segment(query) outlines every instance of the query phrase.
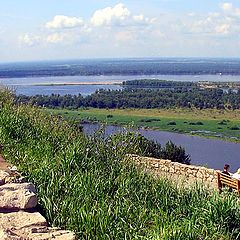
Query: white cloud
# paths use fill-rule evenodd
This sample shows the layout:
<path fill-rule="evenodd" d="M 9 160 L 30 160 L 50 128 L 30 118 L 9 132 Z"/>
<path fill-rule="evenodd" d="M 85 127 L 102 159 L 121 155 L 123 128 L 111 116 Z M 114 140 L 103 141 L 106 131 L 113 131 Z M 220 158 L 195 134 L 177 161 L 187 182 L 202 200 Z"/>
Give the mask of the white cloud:
<path fill-rule="evenodd" d="M 105 26 L 112 26 L 116 25 L 125 26 L 130 26 L 140 24 L 144 24 L 151 23 L 152 19 L 145 18 L 143 14 L 137 15 L 132 15 L 132 14 L 128 8 L 121 3 L 119 3 L 113 7 L 109 7 L 95 11 L 90 21 L 92 25 L 96 27 Z"/>
<path fill-rule="evenodd" d="M 225 14 L 231 15 L 229 16 L 240 17 L 240 8 L 238 8 L 234 7 L 232 3 L 226 2 L 221 5 L 222 10 L 226 13 Z"/>
<path fill-rule="evenodd" d="M 221 8 L 225 11 L 231 11 L 233 8 L 233 4 L 231 3 L 223 3 L 221 6 Z"/>
<path fill-rule="evenodd" d="M 28 46 L 33 46 L 37 44 L 41 41 L 41 37 L 39 36 L 32 35 L 28 34 L 22 34 L 24 35 L 20 35 L 19 38 L 20 43 Z"/>
<path fill-rule="evenodd" d="M 182 32 L 201 35 L 206 35 L 215 37 L 219 37 L 223 36 L 224 37 L 229 36 L 233 36 L 239 33 L 238 21 L 236 17 L 236 13 L 238 12 L 238 9 L 233 7 L 234 6 L 230 3 L 225 3 L 220 6 L 223 11 L 215 12 L 211 12 L 203 15 L 199 15 L 191 16 L 191 20 L 187 19 L 183 19 L 181 24 L 178 25 L 178 27 Z"/>
<path fill-rule="evenodd" d="M 91 19 L 91 22 L 94 26 L 111 25 L 115 23 L 119 23 L 122 21 L 123 21 L 128 18 L 131 14 L 130 11 L 122 4 L 120 3 L 113 7 L 109 7 L 95 11 Z"/>
<path fill-rule="evenodd" d="M 231 24 L 223 24 L 216 26 L 215 30 L 216 32 L 216 33 L 225 35 L 228 34 L 229 34 L 231 26 L 229 25 Z"/>
<path fill-rule="evenodd" d="M 141 22 L 145 20 L 145 17 L 141 14 L 139 15 L 137 15 L 133 16 L 133 20 L 137 22 Z"/>
<path fill-rule="evenodd" d="M 82 19 L 83 18 L 71 17 L 70 17 L 62 15 L 56 15 L 53 19 L 52 21 L 46 23 L 46 28 L 51 29 L 59 29 L 68 28 L 72 28 L 80 26 L 82 26 L 84 23 Z"/>
<path fill-rule="evenodd" d="M 119 42 L 128 42 L 128 43 L 134 40 L 135 33 L 134 35 L 132 32 L 128 31 L 119 31 L 121 32 L 117 32 L 115 36 L 116 41 Z"/>
<path fill-rule="evenodd" d="M 55 34 L 51 34 L 47 36 L 46 41 L 49 43 L 58 43 L 63 41 L 64 40 L 64 36 L 63 35 L 58 33 L 53 33 Z"/>

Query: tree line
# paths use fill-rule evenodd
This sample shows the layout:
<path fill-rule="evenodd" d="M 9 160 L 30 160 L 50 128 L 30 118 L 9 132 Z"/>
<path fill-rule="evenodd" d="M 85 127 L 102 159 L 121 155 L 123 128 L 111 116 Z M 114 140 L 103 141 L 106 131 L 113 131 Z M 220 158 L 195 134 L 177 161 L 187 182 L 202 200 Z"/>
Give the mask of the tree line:
<path fill-rule="evenodd" d="M 148 108 L 171 108 L 175 107 L 188 108 L 194 107 L 200 109 L 212 108 L 223 109 L 240 109 L 240 91 L 234 92 L 230 90 L 227 93 L 220 89 L 201 89 L 197 88 L 189 89 L 184 88 L 185 89 L 134 89 L 112 90 L 99 90 L 88 96 L 84 97 L 81 95 L 70 95 L 70 94 L 62 96 L 58 94 L 46 95 L 25 96 L 23 95 L 16 96 L 16 103 L 21 103 L 53 108 L 64 108 L 75 109 L 83 107 L 104 108 Z"/>

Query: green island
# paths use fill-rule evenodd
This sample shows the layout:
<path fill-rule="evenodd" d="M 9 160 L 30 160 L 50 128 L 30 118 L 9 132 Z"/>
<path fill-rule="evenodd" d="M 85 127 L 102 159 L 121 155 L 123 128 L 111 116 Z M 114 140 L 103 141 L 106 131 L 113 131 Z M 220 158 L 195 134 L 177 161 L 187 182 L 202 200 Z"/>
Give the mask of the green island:
<path fill-rule="evenodd" d="M 78 122 L 88 123 L 89 122 L 94 123 L 99 122 L 109 124 L 141 128 L 153 129 L 188 134 L 220 139 L 231 141 L 240 142 L 240 122 L 239 118 L 240 114 L 240 110 L 229 110 L 207 109 L 202 110 L 196 109 L 186 109 L 181 108 L 171 109 L 108 109 L 84 108 L 76 110 L 58 109 L 45 109 L 43 110 L 54 115 L 59 115 L 68 120 L 72 120 Z"/>
<path fill-rule="evenodd" d="M 236 194 L 229 192 L 219 193 L 215 190 L 200 185 L 180 186 L 164 178 L 158 178 L 138 167 L 125 156 L 130 153 L 140 155 L 144 154 L 140 140 L 133 134 L 119 134 L 104 138 L 99 134 L 89 137 L 84 135 L 78 127 L 60 118 L 47 114 L 37 107 L 26 105 L 15 105 L 13 95 L 7 91 L 0 91 L 0 125 L 1 155 L 17 166 L 20 172 L 36 185 L 41 210 L 51 225 L 74 231 L 79 239 L 118 239 L 189 240 L 195 239 L 232 240 L 240 239 L 240 211 L 239 198 Z"/>

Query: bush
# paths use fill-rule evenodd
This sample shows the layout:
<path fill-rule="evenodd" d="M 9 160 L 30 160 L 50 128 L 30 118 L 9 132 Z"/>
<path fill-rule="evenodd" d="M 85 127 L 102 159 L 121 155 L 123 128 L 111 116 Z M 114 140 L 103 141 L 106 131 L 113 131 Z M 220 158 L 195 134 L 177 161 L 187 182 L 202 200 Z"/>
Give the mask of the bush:
<path fill-rule="evenodd" d="M 185 164 L 190 164 L 191 160 L 190 156 L 189 155 L 185 153 L 185 149 L 183 147 L 175 145 L 175 144 L 170 141 L 166 143 L 165 147 L 162 148 L 160 144 L 152 140 L 147 140 L 144 136 L 140 135 L 138 135 L 138 141 L 140 150 L 141 148 L 141 153 L 143 156 L 147 156 L 162 159 L 168 159 L 177 162 Z"/>
<path fill-rule="evenodd" d="M 237 126 L 232 126 L 234 127 L 230 127 L 230 130 L 240 130 L 240 128 Z"/>
<path fill-rule="evenodd" d="M 142 119 L 138 122 L 144 122 L 148 123 L 153 122 L 158 122 L 162 120 L 155 118 L 151 118 L 149 119 Z"/>
<path fill-rule="evenodd" d="M 176 125 L 176 122 L 175 121 L 171 121 L 166 124 L 168 125 Z"/>
<path fill-rule="evenodd" d="M 220 125 L 227 125 L 227 122 L 225 120 L 223 120 L 217 123 Z"/>
<path fill-rule="evenodd" d="M 197 122 L 190 122 L 189 125 L 205 125 L 201 122 L 199 121 Z"/>
<path fill-rule="evenodd" d="M 161 154 L 161 158 L 166 159 L 172 160 L 172 161 L 181 163 L 186 164 L 190 164 L 191 160 L 189 155 L 185 153 L 185 149 L 180 146 L 175 145 L 175 144 L 170 141 L 168 142 L 167 142 L 166 146 L 162 149 Z"/>

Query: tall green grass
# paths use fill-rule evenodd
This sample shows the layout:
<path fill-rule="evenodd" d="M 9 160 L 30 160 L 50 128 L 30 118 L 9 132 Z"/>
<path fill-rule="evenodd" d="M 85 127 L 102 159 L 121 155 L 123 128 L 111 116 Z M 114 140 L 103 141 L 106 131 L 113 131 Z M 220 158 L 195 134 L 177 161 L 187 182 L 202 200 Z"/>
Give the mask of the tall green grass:
<path fill-rule="evenodd" d="M 155 240 L 226 239 L 240 239 L 240 207 L 238 197 L 232 194 L 226 194 L 220 195 L 196 185 L 190 188 L 179 188 L 169 181 L 162 179 L 157 180 L 152 176 L 137 168 L 124 157 L 128 153 L 137 153 L 141 154 L 138 140 L 133 135 L 125 134 L 107 138 L 101 137 L 101 133 L 92 137 L 86 137 L 75 127 L 61 119 L 44 114 L 36 108 L 27 106 L 15 106 L 11 101 L 11 95 L 4 91 L 0 95 L 0 140 L 3 147 L 2 154 L 10 161 L 18 166 L 21 172 L 35 183 L 44 214 L 51 224 L 75 231 L 80 239 L 151 239 Z"/>

